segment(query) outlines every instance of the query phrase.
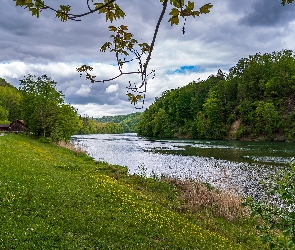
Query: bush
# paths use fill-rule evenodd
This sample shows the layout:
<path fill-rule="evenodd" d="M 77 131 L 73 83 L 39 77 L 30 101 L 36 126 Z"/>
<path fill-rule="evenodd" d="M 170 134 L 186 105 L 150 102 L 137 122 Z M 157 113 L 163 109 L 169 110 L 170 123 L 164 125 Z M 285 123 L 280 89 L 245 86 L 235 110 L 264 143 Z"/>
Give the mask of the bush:
<path fill-rule="evenodd" d="M 261 237 L 264 243 L 267 244 L 270 249 L 295 249 L 295 200 L 295 162 L 293 158 L 293 162 L 286 169 L 274 179 L 273 178 L 268 183 L 264 183 L 269 197 L 275 197 L 280 201 L 280 205 L 266 201 L 262 202 L 255 201 L 249 197 L 245 203 L 245 204 L 250 207 L 252 216 L 259 218 L 261 222 L 258 228 L 261 233 Z"/>

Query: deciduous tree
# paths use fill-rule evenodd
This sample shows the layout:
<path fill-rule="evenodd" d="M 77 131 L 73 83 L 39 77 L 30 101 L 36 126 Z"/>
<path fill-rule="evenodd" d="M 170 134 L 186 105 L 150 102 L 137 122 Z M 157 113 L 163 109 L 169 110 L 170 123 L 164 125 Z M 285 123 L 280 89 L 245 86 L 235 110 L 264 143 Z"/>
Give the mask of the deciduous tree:
<path fill-rule="evenodd" d="M 39 77 L 35 77 L 29 74 L 24 80 L 20 80 L 20 89 L 23 94 L 23 100 L 22 104 L 23 118 L 28 129 L 37 136 L 50 138 L 56 141 L 63 140 L 69 140 L 72 135 L 78 130 L 81 125 L 81 122 L 78 117 L 76 110 L 71 106 L 64 103 L 63 94 L 56 90 L 56 83 L 49 77 L 45 75 Z"/>

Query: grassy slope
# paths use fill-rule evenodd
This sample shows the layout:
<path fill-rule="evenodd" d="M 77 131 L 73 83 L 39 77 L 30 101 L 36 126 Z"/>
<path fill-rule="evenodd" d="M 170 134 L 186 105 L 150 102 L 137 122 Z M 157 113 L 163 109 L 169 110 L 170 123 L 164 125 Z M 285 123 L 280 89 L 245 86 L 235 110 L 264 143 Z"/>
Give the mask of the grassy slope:
<path fill-rule="evenodd" d="M 168 207 L 175 207 L 173 199 L 173 190 L 165 184 L 150 180 L 125 175 L 119 179 L 122 169 L 100 162 L 96 162 L 82 154 L 78 154 L 74 152 L 48 144 L 44 144 L 24 136 L 10 134 L 0 137 L 0 249 L 249 249 L 253 249 L 250 244 L 256 244 L 257 239 L 250 233 L 249 225 L 235 225 L 216 218 L 206 219 L 202 216 L 188 216 Z M 242 241 L 233 235 L 239 234 Z M 167 192 L 161 193 L 167 187 Z"/>

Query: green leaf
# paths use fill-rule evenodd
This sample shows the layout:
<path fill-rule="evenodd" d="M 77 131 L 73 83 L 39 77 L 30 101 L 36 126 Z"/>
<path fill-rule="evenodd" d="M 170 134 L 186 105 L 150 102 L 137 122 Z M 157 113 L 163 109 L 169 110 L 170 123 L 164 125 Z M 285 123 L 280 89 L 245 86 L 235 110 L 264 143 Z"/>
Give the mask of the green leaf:
<path fill-rule="evenodd" d="M 124 40 L 130 40 L 132 38 L 133 34 L 129 33 L 124 33 Z"/>
<path fill-rule="evenodd" d="M 16 0 L 16 6 L 21 6 L 25 5 L 25 0 Z"/>
<path fill-rule="evenodd" d="M 184 5 L 184 0 L 170 0 L 171 5 L 175 6 L 177 8 L 182 8 Z"/>
<path fill-rule="evenodd" d="M 194 2 L 192 2 L 188 1 L 188 6 L 187 4 L 186 10 L 191 11 L 194 9 Z"/>
<path fill-rule="evenodd" d="M 109 31 L 114 32 L 118 31 L 116 30 L 118 29 L 114 26 L 109 26 L 108 29 L 109 27 Z"/>
<path fill-rule="evenodd" d="M 107 10 L 104 6 L 103 8 L 104 4 L 102 3 L 95 3 L 94 6 L 95 4 L 95 9 L 99 9 L 98 15 L 99 14 L 108 12 L 107 11 Z"/>
<path fill-rule="evenodd" d="M 171 23 L 171 27 L 173 24 L 178 25 L 179 24 L 179 20 L 178 16 L 174 16 L 172 17 L 167 21 Z"/>
<path fill-rule="evenodd" d="M 110 20 L 110 22 L 114 22 L 113 21 L 115 18 L 115 14 L 113 12 L 109 11 L 106 13 L 106 21 Z"/>
<path fill-rule="evenodd" d="M 179 10 L 175 8 L 174 8 L 170 11 L 169 15 L 174 16 L 178 16 L 179 14 Z"/>
<path fill-rule="evenodd" d="M 126 95 L 128 96 L 128 100 L 135 105 L 138 101 L 139 100 L 143 99 L 142 98 L 142 96 L 140 95 L 136 95 L 135 97 L 135 95 L 131 93 L 127 93 Z"/>
<path fill-rule="evenodd" d="M 111 42 L 107 42 L 101 46 L 100 51 L 105 52 L 107 48 L 110 48 L 111 44 Z"/>
<path fill-rule="evenodd" d="M 128 30 L 128 26 L 122 25 L 121 24 L 120 29 L 124 31 L 127 30 Z"/>
<path fill-rule="evenodd" d="M 209 3 L 204 5 L 200 8 L 201 15 L 202 14 L 206 14 L 210 12 L 210 10 L 213 6 L 213 5 Z"/>
<path fill-rule="evenodd" d="M 39 9 L 44 7 L 44 1 L 36 1 L 35 3 L 35 7 Z"/>
<path fill-rule="evenodd" d="M 39 9 L 35 8 L 30 8 L 31 13 L 32 11 L 32 16 L 37 16 L 35 17 L 39 18 Z"/>
<path fill-rule="evenodd" d="M 117 18 L 119 19 L 120 18 L 124 18 L 125 16 L 125 14 L 120 7 L 116 4 L 115 5 L 115 13 Z"/>
<path fill-rule="evenodd" d="M 199 16 L 201 13 L 198 11 L 193 11 L 192 14 L 193 17 Z"/>

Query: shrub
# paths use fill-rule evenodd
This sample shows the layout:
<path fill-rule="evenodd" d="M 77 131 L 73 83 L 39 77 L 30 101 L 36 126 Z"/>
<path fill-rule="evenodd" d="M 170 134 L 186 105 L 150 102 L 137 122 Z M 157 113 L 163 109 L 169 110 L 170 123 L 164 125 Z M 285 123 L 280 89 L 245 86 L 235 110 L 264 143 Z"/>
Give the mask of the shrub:
<path fill-rule="evenodd" d="M 257 228 L 260 230 L 262 239 L 265 244 L 267 244 L 270 249 L 295 249 L 295 199 L 295 161 L 293 160 L 289 167 L 284 170 L 281 174 L 274 177 L 266 183 L 263 183 L 267 190 L 268 198 L 275 197 L 280 201 L 280 205 L 266 201 L 261 202 L 248 198 L 245 204 L 250 207 L 251 215 L 259 218 L 261 223 Z"/>

